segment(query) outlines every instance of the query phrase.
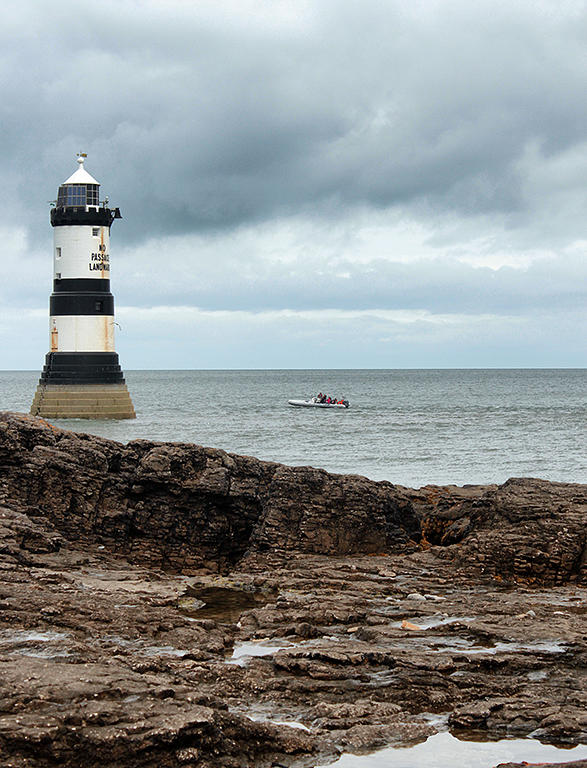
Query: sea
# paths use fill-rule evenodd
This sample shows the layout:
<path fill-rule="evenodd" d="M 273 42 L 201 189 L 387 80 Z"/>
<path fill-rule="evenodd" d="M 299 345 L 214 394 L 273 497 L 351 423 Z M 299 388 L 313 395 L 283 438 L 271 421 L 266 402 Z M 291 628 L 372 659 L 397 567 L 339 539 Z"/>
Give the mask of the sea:
<path fill-rule="evenodd" d="M 136 439 L 195 443 L 291 465 L 311 465 L 336 473 L 357 474 L 414 488 L 429 484 L 475 484 L 502 483 L 511 477 L 534 477 L 563 482 L 587 483 L 587 369 L 330 370 L 229 370 L 125 371 L 126 381 L 137 412 L 137 419 L 120 421 L 76 420 L 54 420 L 58 427 L 104 436 L 124 443 Z M 28 412 L 38 380 L 39 371 L 1 371 L 0 376 L 0 410 Z M 288 399 L 306 399 L 321 391 L 350 401 L 349 410 L 300 409 L 288 405 Z"/>

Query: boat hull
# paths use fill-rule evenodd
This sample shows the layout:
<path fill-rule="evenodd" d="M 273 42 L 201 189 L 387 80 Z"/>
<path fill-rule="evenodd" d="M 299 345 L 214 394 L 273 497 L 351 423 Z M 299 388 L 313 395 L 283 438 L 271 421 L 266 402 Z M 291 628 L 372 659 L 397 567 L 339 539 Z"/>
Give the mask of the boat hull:
<path fill-rule="evenodd" d="M 350 406 L 336 403 L 320 403 L 308 401 L 300 400 L 288 400 L 288 404 L 295 407 L 317 408 L 326 409 L 331 409 L 346 410 Z"/>

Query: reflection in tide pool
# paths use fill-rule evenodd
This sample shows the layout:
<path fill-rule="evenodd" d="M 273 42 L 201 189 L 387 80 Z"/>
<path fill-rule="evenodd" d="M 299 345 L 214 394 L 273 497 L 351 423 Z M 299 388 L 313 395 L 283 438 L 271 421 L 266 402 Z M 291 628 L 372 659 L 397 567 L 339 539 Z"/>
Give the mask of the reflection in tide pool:
<path fill-rule="evenodd" d="M 425 742 L 409 748 L 387 748 L 368 755 L 344 755 L 328 768 L 453 768 L 458 765 L 468 768 L 491 768 L 501 763 L 513 761 L 544 762 L 563 762 L 587 758 L 587 745 L 580 745 L 571 749 L 561 749 L 529 739 L 516 739 L 493 742 L 460 741 L 446 732 L 434 735 Z"/>
<path fill-rule="evenodd" d="M 250 657 L 259 657 L 271 655 L 287 648 L 293 647 L 293 643 L 277 639 L 265 639 L 265 640 L 241 642 L 235 643 L 231 658 L 226 661 L 229 663 L 244 666 Z"/>

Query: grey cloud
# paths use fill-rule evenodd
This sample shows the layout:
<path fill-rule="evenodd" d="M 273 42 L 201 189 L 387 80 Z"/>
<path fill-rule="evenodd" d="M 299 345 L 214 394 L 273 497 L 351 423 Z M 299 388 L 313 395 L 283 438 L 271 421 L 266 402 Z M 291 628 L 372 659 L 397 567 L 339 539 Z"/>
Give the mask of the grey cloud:
<path fill-rule="evenodd" d="M 507 215 L 514 230 L 531 227 L 535 194 L 528 192 L 519 162 L 533 141 L 548 159 L 585 141 L 587 123 L 585 42 L 585 15 L 562 7 L 553 18 L 535 4 L 455 3 L 411 11 L 404 3 L 319 2 L 305 24 L 269 26 L 230 19 L 230 13 L 202 15 L 191 4 L 104 3 L 84 6 L 65 0 L 57 6 L 38 2 L 19 3 L 4 34 L 1 118 L 5 132 L 3 176 L 10 179 L 13 211 L 41 240 L 45 223 L 31 208 L 31 194 L 49 200 L 72 168 L 72 152 L 83 148 L 91 154 L 88 166 L 126 216 L 119 238 L 135 242 L 157 234 L 216 231 L 293 212 L 308 211 L 327 219 L 356 206 L 411 206 L 415 215 L 432 216 L 451 209 L 464 217 L 481 212 Z M 553 240 L 579 236 L 584 221 L 575 220 L 548 234 Z M 546 193 L 550 179 L 541 178 Z"/>
<path fill-rule="evenodd" d="M 446 258 L 422 260 L 411 263 L 398 263 L 378 256 L 365 264 L 354 264 L 351 260 L 307 257 L 288 264 L 258 260 L 247 261 L 246 251 L 240 260 L 238 255 L 214 261 L 205 258 L 180 261 L 172 267 L 159 268 L 161 263 L 157 255 L 151 255 L 141 262 L 138 257 L 118 262 L 120 296 L 123 303 L 146 307 L 159 304 L 193 306 L 210 310 L 241 310 L 258 312 L 286 308 L 299 310 L 340 309 L 364 310 L 369 309 L 416 310 L 425 309 L 436 314 L 471 314 L 521 315 L 548 307 L 550 311 L 579 311 L 587 305 L 587 291 L 584 280 L 584 259 L 582 254 L 567 254 L 538 260 L 525 269 L 502 267 L 498 270 L 475 267 Z M 132 286 L 140 284 L 140 292 Z"/>

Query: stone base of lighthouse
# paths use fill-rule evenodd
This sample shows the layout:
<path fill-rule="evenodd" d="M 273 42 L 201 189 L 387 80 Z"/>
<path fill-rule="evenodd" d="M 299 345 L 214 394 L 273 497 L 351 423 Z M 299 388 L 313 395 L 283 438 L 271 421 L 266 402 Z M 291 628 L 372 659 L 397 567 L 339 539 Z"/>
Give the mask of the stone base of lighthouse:
<path fill-rule="evenodd" d="M 118 354 L 109 352 L 75 353 L 53 352 L 46 355 L 46 361 L 30 411 L 32 415 L 47 418 L 128 419 L 136 417 L 132 401 L 124 380 L 122 371 L 118 363 Z"/>

